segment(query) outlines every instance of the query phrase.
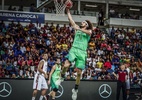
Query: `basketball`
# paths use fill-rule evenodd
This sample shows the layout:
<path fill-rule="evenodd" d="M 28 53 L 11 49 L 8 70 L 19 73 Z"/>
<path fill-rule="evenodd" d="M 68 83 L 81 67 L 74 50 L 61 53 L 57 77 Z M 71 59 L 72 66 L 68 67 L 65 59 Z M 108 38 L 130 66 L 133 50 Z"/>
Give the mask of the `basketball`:
<path fill-rule="evenodd" d="M 65 4 L 66 4 L 66 8 L 71 9 L 73 5 L 73 2 L 71 0 L 67 0 Z"/>

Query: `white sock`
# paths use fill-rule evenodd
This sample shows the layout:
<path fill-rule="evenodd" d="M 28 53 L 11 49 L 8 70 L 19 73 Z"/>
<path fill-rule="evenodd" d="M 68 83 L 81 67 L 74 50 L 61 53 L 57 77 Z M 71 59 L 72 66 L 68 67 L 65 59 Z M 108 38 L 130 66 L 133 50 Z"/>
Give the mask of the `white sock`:
<path fill-rule="evenodd" d="M 32 100 L 35 100 L 35 97 L 32 97 Z"/>
<path fill-rule="evenodd" d="M 43 100 L 43 96 L 41 95 L 39 99 L 39 100 Z"/>

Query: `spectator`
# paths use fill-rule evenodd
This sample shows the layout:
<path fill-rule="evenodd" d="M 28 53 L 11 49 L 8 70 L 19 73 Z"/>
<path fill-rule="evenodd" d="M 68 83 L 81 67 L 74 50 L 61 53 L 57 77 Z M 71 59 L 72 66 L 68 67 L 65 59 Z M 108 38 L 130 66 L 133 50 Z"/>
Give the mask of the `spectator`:
<path fill-rule="evenodd" d="M 68 48 L 68 46 L 65 42 L 65 40 L 61 45 L 63 50 L 67 50 Z"/>
<path fill-rule="evenodd" d="M 139 78 L 140 80 L 139 73 L 136 73 L 136 75 L 133 79 L 133 84 L 139 84 L 139 80 L 140 82 Z"/>
<path fill-rule="evenodd" d="M 117 39 L 118 43 L 121 43 L 119 44 L 123 45 L 124 37 L 125 39 L 124 34 L 120 33 L 119 33 L 118 37 L 118 41 Z"/>
<path fill-rule="evenodd" d="M 107 80 L 108 78 L 108 73 L 105 68 L 102 68 L 102 69 L 99 75 L 98 80 Z"/>
<path fill-rule="evenodd" d="M 31 56 L 30 55 L 26 62 L 28 66 L 31 66 L 33 62 L 33 60 Z"/>
<path fill-rule="evenodd" d="M 15 6 L 13 9 L 13 11 L 17 11 Z M 15 77 L 14 74 L 13 76 Z"/>
<path fill-rule="evenodd" d="M 30 11 L 31 12 L 35 12 L 35 9 L 34 4 L 31 4 L 29 12 Z"/>
<path fill-rule="evenodd" d="M 103 67 L 103 60 L 101 58 L 100 61 L 97 62 L 98 67 L 101 68 Z"/>
<path fill-rule="evenodd" d="M 89 49 L 93 50 L 94 48 L 95 50 L 95 45 L 94 41 L 90 41 L 89 44 Z"/>
<path fill-rule="evenodd" d="M 104 64 L 104 66 L 106 70 L 111 69 L 111 61 L 110 63 L 109 58 Z"/>
<path fill-rule="evenodd" d="M 104 20 L 103 22 L 104 14 L 102 9 L 101 9 L 98 15 L 98 25 L 102 25 L 100 26 L 104 25 Z"/>
<path fill-rule="evenodd" d="M 22 43 L 20 47 L 20 49 L 22 53 L 22 55 L 26 53 L 26 48 L 23 43 Z"/>
<path fill-rule="evenodd" d="M 123 96 L 123 100 L 126 100 L 126 85 L 125 81 L 126 83 L 128 73 L 127 72 L 125 69 L 125 65 L 123 64 L 121 65 L 120 66 L 120 70 L 118 70 L 117 75 L 118 80 L 119 84 L 118 82 L 117 93 L 117 100 L 119 100 L 120 92 L 122 87 Z"/>
<path fill-rule="evenodd" d="M 46 7 L 44 6 L 41 11 L 42 13 L 46 13 Z"/>
<path fill-rule="evenodd" d="M 19 6 L 18 12 L 19 11 L 23 11 L 23 6 Z"/>
<path fill-rule="evenodd" d="M 10 5 L 8 9 L 9 10 L 11 10 L 12 12 L 13 9 L 11 5 Z"/>

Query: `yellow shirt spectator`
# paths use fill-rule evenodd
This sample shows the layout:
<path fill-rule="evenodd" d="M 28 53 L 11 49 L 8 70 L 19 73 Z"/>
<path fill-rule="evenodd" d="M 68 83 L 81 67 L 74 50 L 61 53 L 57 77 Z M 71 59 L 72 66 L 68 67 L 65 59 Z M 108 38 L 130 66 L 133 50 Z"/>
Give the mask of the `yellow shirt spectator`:
<path fill-rule="evenodd" d="M 29 29 L 29 27 L 27 25 L 24 29 L 24 31 L 28 31 Z"/>
<path fill-rule="evenodd" d="M 94 49 L 95 45 L 95 44 L 92 40 L 89 44 L 89 49 Z"/>
<path fill-rule="evenodd" d="M 100 61 L 98 62 L 97 63 L 98 67 L 101 68 L 102 68 L 103 64 L 104 63 Z"/>
<path fill-rule="evenodd" d="M 56 48 L 59 49 L 61 49 L 62 44 L 61 46 L 61 44 L 56 44 Z"/>
<path fill-rule="evenodd" d="M 131 34 L 135 34 L 136 32 L 136 31 L 133 27 L 130 31 Z"/>
<path fill-rule="evenodd" d="M 129 58 L 127 58 L 123 60 L 126 61 L 124 62 L 130 63 L 130 59 Z"/>
<path fill-rule="evenodd" d="M 67 50 L 68 49 L 68 45 L 66 44 L 62 44 L 62 49 Z"/>

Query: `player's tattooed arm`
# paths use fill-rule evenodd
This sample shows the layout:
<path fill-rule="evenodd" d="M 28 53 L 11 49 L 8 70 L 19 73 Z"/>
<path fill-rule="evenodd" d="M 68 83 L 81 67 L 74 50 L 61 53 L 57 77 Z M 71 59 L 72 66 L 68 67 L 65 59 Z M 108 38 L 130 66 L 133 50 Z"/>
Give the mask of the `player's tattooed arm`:
<path fill-rule="evenodd" d="M 70 13 L 70 10 L 68 9 L 66 9 L 69 21 L 74 29 L 76 29 L 78 27 L 79 29 L 79 27 L 74 21 Z"/>

